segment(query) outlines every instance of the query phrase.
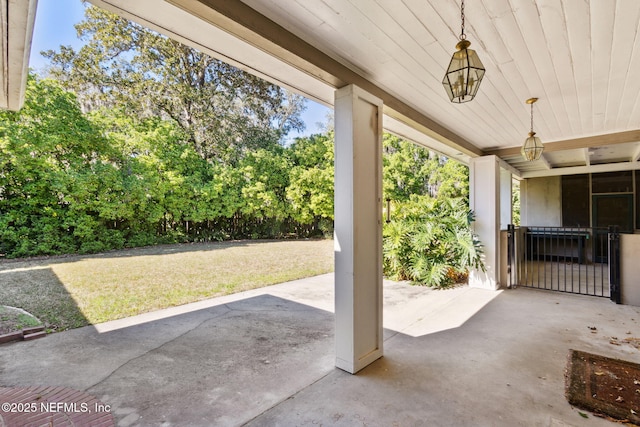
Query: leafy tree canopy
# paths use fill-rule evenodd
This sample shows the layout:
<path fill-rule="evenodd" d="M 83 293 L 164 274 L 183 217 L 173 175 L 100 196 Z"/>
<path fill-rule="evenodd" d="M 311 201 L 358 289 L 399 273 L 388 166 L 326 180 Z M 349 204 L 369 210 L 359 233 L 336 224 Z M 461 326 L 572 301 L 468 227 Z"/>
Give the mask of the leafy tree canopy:
<path fill-rule="evenodd" d="M 287 197 L 290 203 L 293 218 L 302 223 L 306 223 L 323 219 L 333 219 L 334 211 L 334 146 L 333 131 L 322 134 L 312 135 L 306 138 L 298 138 L 287 151 L 292 167 L 289 173 L 290 183 L 287 189 Z"/>
<path fill-rule="evenodd" d="M 0 256 L 14 257 L 46 254 L 95 252 L 126 247 L 162 243 L 251 237 L 314 236 L 331 232 L 333 215 L 333 137 L 326 135 L 300 138 L 290 146 L 248 150 L 234 165 L 208 161 L 199 155 L 194 146 L 184 139 L 184 130 L 176 122 L 153 116 L 141 119 L 129 114 L 122 108 L 100 108 L 84 114 L 74 93 L 63 89 L 58 81 L 30 76 L 27 87 L 24 107 L 20 112 L 0 111 Z"/>
<path fill-rule="evenodd" d="M 383 189 L 385 196 L 396 202 L 408 201 L 412 195 L 422 195 L 427 194 L 433 197 L 444 198 L 461 198 L 468 201 L 468 167 L 446 157 L 390 134 L 385 134 L 383 141 L 384 154 L 383 159 L 383 172 L 384 176 Z"/>
<path fill-rule="evenodd" d="M 74 252 L 78 249 L 73 235 L 86 221 L 86 217 L 74 210 L 77 205 L 72 207 L 69 196 L 72 192 L 77 200 L 82 199 L 83 209 L 93 211 L 98 200 L 92 190 L 105 181 L 96 181 L 90 186 L 87 176 L 99 170 L 107 176 L 114 171 L 112 161 L 116 154 L 90 121 L 81 112 L 74 95 L 63 90 L 58 83 L 52 80 L 37 81 L 32 75 L 27 84 L 24 107 L 18 112 L 0 111 L 0 253 L 11 253 L 18 256 L 23 255 Z"/>
<path fill-rule="evenodd" d="M 178 42 L 97 7 L 90 6 L 85 9 L 85 19 L 76 26 L 78 36 L 87 43 L 77 51 L 69 46 L 63 46 L 57 51 L 48 51 L 43 54 L 51 60 L 50 75 L 62 82 L 64 88 L 75 91 L 85 112 L 101 108 L 118 108 L 139 118 L 156 117 L 173 120 L 182 129 L 187 140 L 204 159 L 233 165 L 250 149 L 270 149 L 279 144 L 290 130 L 302 130 L 305 126 L 299 115 L 306 106 L 303 98 Z"/>

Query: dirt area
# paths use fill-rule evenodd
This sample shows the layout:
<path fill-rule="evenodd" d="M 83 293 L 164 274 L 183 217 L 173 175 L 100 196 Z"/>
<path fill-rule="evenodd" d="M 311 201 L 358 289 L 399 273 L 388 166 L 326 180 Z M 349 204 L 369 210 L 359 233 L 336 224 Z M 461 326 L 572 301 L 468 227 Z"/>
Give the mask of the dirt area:
<path fill-rule="evenodd" d="M 623 360 L 613 359 L 580 351 L 572 350 L 569 358 L 566 376 L 566 393 L 568 401 L 573 405 L 622 422 L 640 425 L 640 365 Z"/>
<path fill-rule="evenodd" d="M 4 306 L 0 306 L 0 335 L 18 331 L 23 329 L 42 325 L 42 323 L 36 318 L 20 309 Z"/>

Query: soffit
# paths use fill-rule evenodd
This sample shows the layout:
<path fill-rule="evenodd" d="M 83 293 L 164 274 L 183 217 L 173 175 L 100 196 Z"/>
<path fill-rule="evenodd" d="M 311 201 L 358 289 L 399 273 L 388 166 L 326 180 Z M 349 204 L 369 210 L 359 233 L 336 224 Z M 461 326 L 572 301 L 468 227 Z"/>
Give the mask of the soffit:
<path fill-rule="evenodd" d="M 18 110 L 23 106 L 28 70 L 28 63 L 35 17 L 37 0 L 0 0 L 0 108 L 12 110 Z"/>

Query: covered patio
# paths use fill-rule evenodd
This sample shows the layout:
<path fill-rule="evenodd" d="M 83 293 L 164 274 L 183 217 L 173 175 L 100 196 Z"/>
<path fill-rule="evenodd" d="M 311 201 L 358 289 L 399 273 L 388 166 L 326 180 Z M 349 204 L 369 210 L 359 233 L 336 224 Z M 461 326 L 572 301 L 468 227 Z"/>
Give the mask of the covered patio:
<path fill-rule="evenodd" d="M 274 377 L 286 390 L 273 395 L 260 368 L 246 380 L 264 393 L 265 404 L 242 419 L 232 418 L 257 400 L 237 400 L 238 390 L 231 392 L 225 414 L 230 425 L 246 423 L 283 425 L 317 423 L 353 425 L 354 420 L 389 425 L 418 425 L 429 419 L 430 425 L 585 425 L 562 397 L 562 372 L 568 349 L 574 347 L 638 361 L 638 352 L 596 337 L 624 337 L 629 330 L 637 330 L 638 308 L 613 306 L 607 301 L 522 290 L 498 293 L 507 279 L 501 271 L 500 231 L 511 222 L 511 179 L 523 180 L 523 225 L 548 225 L 525 222 L 552 212 L 558 219 L 560 176 L 632 171 L 633 177 L 640 167 L 640 80 L 633 75 L 638 66 L 640 3 L 633 1 L 486 0 L 469 2 L 466 11 L 466 33 L 487 69 L 478 97 L 469 103 L 451 104 L 441 82 L 460 32 L 460 2 L 435 0 L 315 1 L 227 0 L 90 0 L 95 5 L 106 8 L 278 84 L 335 108 L 336 173 L 335 228 L 335 317 L 320 315 L 326 337 L 299 354 L 294 347 L 286 352 L 291 361 L 302 354 L 304 362 L 289 364 Z M 382 231 L 381 144 L 382 128 L 470 165 L 470 205 L 477 215 L 475 230 L 484 244 L 486 271 L 472 272 L 468 296 L 491 294 L 492 302 L 455 328 L 414 337 L 383 322 Z M 37 1 L 3 0 L 2 26 L 6 108 L 19 108 L 26 67 L 25 58 Z M 58 356 L 48 379 L 100 393 L 103 400 L 125 399 L 127 391 L 122 386 L 105 387 L 119 369 L 117 354 L 110 363 L 118 369 L 101 373 L 99 382 L 84 382 L 76 369 L 88 360 L 78 343 L 77 350 Z M 155 334 L 174 336 L 171 356 L 159 355 L 160 360 L 183 360 L 204 337 L 216 336 L 214 330 L 201 330 L 187 341 L 190 329 L 171 328 L 159 321 Z M 236 374 L 230 370 L 220 379 L 215 365 L 192 364 L 190 387 L 207 373 L 214 376 L 203 389 L 212 394 L 190 393 L 193 402 L 215 403 L 220 398 L 210 386 L 219 387 Z M 540 159 L 529 163 L 518 154 L 530 128 L 530 110 L 525 100 L 537 96 L 535 129 L 547 148 Z M 5 352 L 2 380 L 6 385 L 36 380 L 28 377 Z M 135 369 L 123 374 L 134 383 L 136 374 L 149 383 L 148 390 L 162 391 L 165 372 Z M 244 340 L 242 333 L 251 335 L 260 321 L 233 330 L 239 351 L 254 351 L 257 342 Z M 207 360 L 233 364 L 235 353 L 216 347 L 212 341 Z M 118 336 L 82 330 L 59 335 L 41 345 L 85 333 L 89 342 Z M 438 319 L 459 314 L 464 300 L 438 313 Z M 629 234 L 632 241 L 621 250 L 637 258 L 637 235 Z M 140 359 L 165 345 L 147 347 L 137 340 Z M 310 375 L 296 387 L 282 376 L 298 378 L 300 372 Z M 628 261 L 628 276 L 637 284 L 637 267 Z M 143 402 L 140 408 L 152 408 L 164 399 Z M 334 365 L 349 373 L 363 372 L 357 378 L 332 369 Z M 184 397 L 177 388 L 165 399 Z M 590 418 L 591 425 L 607 425 L 604 420 Z M 69 362 L 66 378 L 58 366 Z M 629 192 L 637 207 L 637 191 Z M 597 326 L 599 334 L 592 334 L 589 326 Z M 284 323 L 295 324 L 294 315 Z"/>
<path fill-rule="evenodd" d="M 354 376 L 334 367 L 333 275 L 329 274 L 107 323 L 59 333 L 40 340 L 1 347 L 0 356 L 0 385 L 5 386 L 52 385 L 85 391 L 107 405 L 118 426 L 299 426 L 310 425 L 343 426 L 365 425 L 372 426 L 612 426 L 616 424 L 571 406 L 564 397 L 564 374 L 570 348 L 640 363 L 640 351 L 624 341 L 630 331 L 640 331 L 640 308 L 614 305 L 603 299 L 522 289 L 495 291 L 464 287 L 441 291 L 384 281 L 384 356 Z"/>
<path fill-rule="evenodd" d="M 383 355 L 381 239 L 382 220 L 381 139 L 383 129 L 470 165 L 470 204 L 477 217 L 474 228 L 484 246 L 486 271 L 471 272 L 470 286 L 494 291 L 508 284 L 500 264 L 507 256 L 500 243 L 501 232 L 512 222 L 512 179 L 521 180 L 522 226 L 566 226 L 574 221 L 577 208 L 583 226 L 622 225 L 603 212 L 616 212 L 616 200 L 590 186 L 586 199 L 576 206 L 566 195 L 573 191 L 567 176 L 586 176 L 589 183 L 606 174 L 624 174 L 634 184 L 621 187 L 629 223 L 621 242 L 622 303 L 640 305 L 637 267 L 632 261 L 640 242 L 634 232 L 638 227 L 637 171 L 640 167 L 640 107 L 636 100 L 640 85 L 634 76 L 640 45 L 637 35 L 640 18 L 640 3 L 629 1 L 568 1 L 531 0 L 516 4 L 507 0 L 473 1 L 464 8 L 459 0 L 358 1 L 184 0 L 158 1 L 90 0 L 96 4 L 206 52 L 243 69 L 335 108 L 335 202 L 336 366 L 353 374 Z M 477 96 L 471 102 L 451 103 L 441 80 L 462 32 L 476 50 L 487 70 Z M 540 158 L 528 162 L 520 153 L 522 144 L 534 127 L 546 147 Z M 538 97 L 535 106 L 527 102 Z"/>

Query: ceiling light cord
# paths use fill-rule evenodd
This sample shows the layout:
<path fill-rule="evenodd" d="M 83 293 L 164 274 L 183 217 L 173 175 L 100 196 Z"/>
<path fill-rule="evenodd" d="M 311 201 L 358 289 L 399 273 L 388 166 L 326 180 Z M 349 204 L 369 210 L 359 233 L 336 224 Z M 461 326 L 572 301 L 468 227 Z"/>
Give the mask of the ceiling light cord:
<path fill-rule="evenodd" d="M 464 33 L 465 27 L 465 23 L 464 4 L 464 0 L 462 0 L 461 5 L 461 33 L 459 37 L 460 40 L 465 40 L 466 38 L 465 31 Z"/>

